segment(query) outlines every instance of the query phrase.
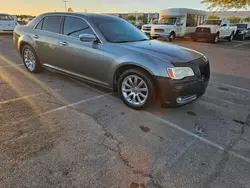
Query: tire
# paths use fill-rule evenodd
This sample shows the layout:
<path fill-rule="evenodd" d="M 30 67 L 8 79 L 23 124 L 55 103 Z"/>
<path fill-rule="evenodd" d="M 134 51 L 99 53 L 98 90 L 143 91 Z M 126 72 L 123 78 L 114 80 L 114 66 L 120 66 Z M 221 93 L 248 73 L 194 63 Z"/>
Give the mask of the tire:
<path fill-rule="evenodd" d="M 29 45 L 25 45 L 22 49 L 22 59 L 25 66 L 28 71 L 32 73 L 38 73 L 43 71 L 43 68 L 42 68 L 39 60 L 33 48 Z"/>
<path fill-rule="evenodd" d="M 241 35 L 243 36 L 239 39 L 243 41 L 245 40 L 245 35 Z"/>
<path fill-rule="evenodd" d="M 175 37 L 176 36 L 174 32 L 171 32 L 168 38 L 170 42 L 174 41 Z"/>
<path fill-rule="evenodd" d="M 230 42 L 232 41 L 234 36 L 234 32 L 232 32 L 228 39 L 229 43 Z"/>
<path fill-rule="evenodd" d="M 125 71 L 124 71 L 120 77 L 119 76 L 118 84 L 118 88 L 119 94 L 123 102 L 129 107 L 136 110 L 139 110 L 147 108 L 154 100 L 155 98 L 155 87 L 152 78 L 144 71 L 140 69 L 129 69 Z M 138 87 L 134 87 L 133 86 L 133 85 L 140 86 Z M 140 92 L 139 88 L 142 90 Z M 145 98 L 142 96 L 146 96 Z M 131 86 L 133 87 L 127 87 Z M 137 83 L 136 81 L 137 78 Z"/>
<path fill-rule="evenodd" d="M 213 42 L 214 44 L 218 43 L 219 37 L 219 33 L 217 33 L 214 37 Z"/>

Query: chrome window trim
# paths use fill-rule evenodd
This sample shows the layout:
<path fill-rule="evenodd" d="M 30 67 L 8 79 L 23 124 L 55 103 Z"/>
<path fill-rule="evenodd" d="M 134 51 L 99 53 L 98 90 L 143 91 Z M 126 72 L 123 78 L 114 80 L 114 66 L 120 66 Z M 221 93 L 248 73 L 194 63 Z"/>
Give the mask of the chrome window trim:
<path fill-rule="evenodd" d="M 79 16 L 72 15 L 62 14 L 47 14 L 49 15 L 44 15 L 39 22 L 35 24 L 35 25 L 31 28 L 36 29 L 37 25 L 46 17 L 53 16 L 60 16 L 67 17 L 65 16 L 79 18 L 85 21 L 90 27 L 95 34 L 98 39 L 100 42 L 101 43 L 103 44 L 103 42 L 97 33 L 91 25 L 86 19 Z M 56 33 L 48 31 L 42 30 L 39 31 L 43 31 L 47 32 L 61 35 L 66 36 L 68 36 L 61 33 Z M 71 37 L 73 36 L 69 36 L 67 37 Z M 74 36 L 73 38 L 75 38 Z"/>

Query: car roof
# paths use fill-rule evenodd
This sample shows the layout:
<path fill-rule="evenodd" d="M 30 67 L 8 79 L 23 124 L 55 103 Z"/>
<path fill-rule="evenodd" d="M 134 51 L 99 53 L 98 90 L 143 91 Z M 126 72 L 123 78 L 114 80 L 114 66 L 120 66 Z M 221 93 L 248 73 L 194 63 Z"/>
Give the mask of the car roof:
<path fill-rule="evenodd" d="M 112 18 L 118 18 L 115 16 L 104 14 L 90 13 L 82 12 L 49 12 L 47 13 L 41 14 L 45 16 L 46 15 L 66 15 L 64 16 L 69 15 L 79 16 L 83 17 L 92 19 L 91 18 L 105 17 L 109 18 L 107 17 Z"/>

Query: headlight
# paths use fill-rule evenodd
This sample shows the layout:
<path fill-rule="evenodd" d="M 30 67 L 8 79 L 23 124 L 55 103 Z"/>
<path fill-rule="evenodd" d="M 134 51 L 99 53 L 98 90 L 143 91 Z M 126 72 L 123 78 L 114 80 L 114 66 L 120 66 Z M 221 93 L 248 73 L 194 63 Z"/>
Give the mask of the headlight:
<path fill-rule="evenodd" d="M 215 33 L 217 30 L 218 29 L 212 29 L 212 33 Z"/>
<path fill-rule="evenodd" d="M 170 31 L 172 29 L 169 28 L 167 29 L 164 30 L 166 31 Z"/>
<path fill-rule="evenodd" d="M 194 74 L 193 70 L 189 67 L 176 67 L 172 68 L 168 68 L 167 70 L 169 75 L 171 79 L 176 80 L 183 79 L 184 77 L 193 76 Z"/>

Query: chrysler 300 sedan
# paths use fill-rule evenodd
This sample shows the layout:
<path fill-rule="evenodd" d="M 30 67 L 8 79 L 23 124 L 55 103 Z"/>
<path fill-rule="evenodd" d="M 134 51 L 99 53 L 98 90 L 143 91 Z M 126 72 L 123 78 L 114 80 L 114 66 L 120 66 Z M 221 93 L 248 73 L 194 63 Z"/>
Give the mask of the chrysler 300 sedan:
<path fill-rule="evenodd" d="M 146 108 L 155 100 L 160 101 L 163 106 L 178 106 L 186 104 L 199 98 L 205 91 L 207 87 L 210 75 L 209 61 L 204 55 L 196 51 L 171 44 L 165 43 L 155 40 L 151 40 L 143 33 L 131 24 L 120 18 L 106 15 L 81 13 L 46 13 L 37 17 L 26 26 L 19 26 L 15 29 L 13 38 L 14 42 L 22 57 L 25 67 L 32 73 L 40 72 L 45 68 L 52 69 L 65 74 L 92 82 L 101 85 L 109 87 L 118 92 L 124 103 L 131 108 L 138 109 Z"/>

